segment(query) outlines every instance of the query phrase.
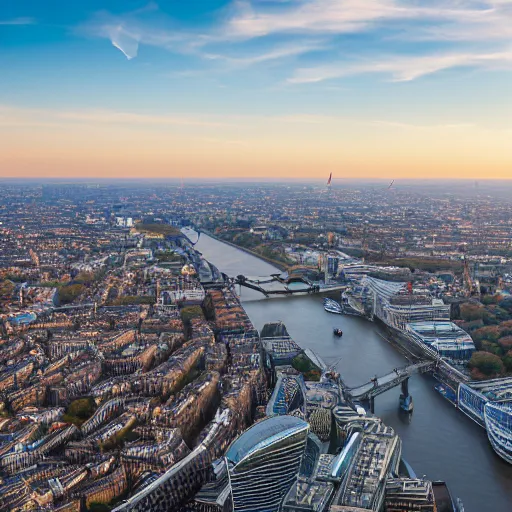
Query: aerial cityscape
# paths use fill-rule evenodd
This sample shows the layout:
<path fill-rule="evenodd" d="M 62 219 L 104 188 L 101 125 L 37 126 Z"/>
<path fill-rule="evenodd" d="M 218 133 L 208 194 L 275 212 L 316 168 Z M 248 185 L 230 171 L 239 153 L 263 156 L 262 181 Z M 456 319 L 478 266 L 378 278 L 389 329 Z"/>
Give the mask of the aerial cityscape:
<path fill-rule="evenodd" d="M 51 1 L 17 0 L 0 6 L 0 512 L 512 512 L 512 143 L 512 2 L 507 0 L 123 0 Z"/>
<path fill-rule="evenodd" d="M 227 184 L 123 182 L 101 183 L 4 180 L 0 199 L 2 370 L 0 374 L 1 410 L 0 503 L 1 510 L 222 510 L 328 511 L 351 510 L 474 510 L 464 487 L 452 493 L 450 477 L 438 463 L 435 474 L 422 475 L 408 460 L 409 447 L 378 413 L 382 398 L 395 396 L 393 416 L 412 426 L 424 406 L 412 383 L 425 378 L 431 394 L 450 406 L 448 413 L 467 425 L 476 424 L 487 436 L 472 438 L 494 458 L 501 478 L 512 479 L 512 356 L 510 339 L 512 318 L 512 264 L 510 203 L 498 193 L 491 202 L 493 184 L 462 183 L 460 193 L 399 183 L 383 187 L 381 183 Z M 380 342 L 402 359 L 399 366 L 380 365 L 372 376 L 363 370 L 355 381 L 344 374 L 352 360 L 342 351 L 351 336 L 351 325 L 357 325 L 356 351 L 364 353 L 366 338 L 378 328 Z M 319 334 L 304 347 L 291 334 L 297 300 L 315 311 L 308 321 Z M 211 243 L 221 246 L 221 255 L 235 252 L 245 273 L 225 273 L 225 261 L 207 259 Z M 269 317 L 258 330 L 250 313 L 255 304 L 263 304 Z M 274 304 L 287 307 L 292 324 L 273 318 Z M 334 358 L 320 347 L 339 338 Z M 264 276 L 246 257 L 259 261 L 270 269 Z"/>

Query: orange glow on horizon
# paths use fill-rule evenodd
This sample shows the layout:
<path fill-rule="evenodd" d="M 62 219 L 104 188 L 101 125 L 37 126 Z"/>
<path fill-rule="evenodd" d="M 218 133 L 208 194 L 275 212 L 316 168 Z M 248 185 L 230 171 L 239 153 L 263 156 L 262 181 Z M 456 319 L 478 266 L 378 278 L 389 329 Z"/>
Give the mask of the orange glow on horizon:
<path fill-rule="evenodd" d="M 486 129 L 470 125 L 419 126 L 385 122 L 336 118 L 310 118 L 306 117 L 278 118 L 253 117 L 209 120 L 143 117 L 124 114 L 81 115 L 35 111 L 0 111 L 0 177 L 109 178 L 256 178 L 315 179 L 332 170 L 341 178 L 425 178 L 512 179 L 512 130 Z"/>

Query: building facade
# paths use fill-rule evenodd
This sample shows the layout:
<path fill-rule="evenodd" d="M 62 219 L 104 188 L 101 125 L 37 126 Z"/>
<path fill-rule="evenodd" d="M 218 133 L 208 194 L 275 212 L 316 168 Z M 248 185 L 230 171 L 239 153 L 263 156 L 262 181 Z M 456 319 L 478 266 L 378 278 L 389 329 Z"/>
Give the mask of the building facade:
<path fill-rule="evenodd" d="M 309 427 L 308 423 L 296 417 L 290 416 L 276 416 L 262 421 L 254 425 L 245 432 L 230 446 L 225 456 L 228 465 L 229 479 L 232 491 L 233 508 L 234 512 L 278 512 L 285 497 L 292 485 L 296 482 L 305 450 Z"/>

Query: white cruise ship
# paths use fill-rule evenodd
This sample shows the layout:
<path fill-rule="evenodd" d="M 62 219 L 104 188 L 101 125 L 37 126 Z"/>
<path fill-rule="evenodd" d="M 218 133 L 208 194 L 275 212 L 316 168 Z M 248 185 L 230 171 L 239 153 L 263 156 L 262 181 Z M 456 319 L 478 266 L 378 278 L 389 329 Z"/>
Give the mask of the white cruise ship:
<path fill-rule="evenodd" d="M 324 309 L 328 312 L 336 314 L 342 314 L 343 312 L 342 307 L 339 303 L 332 299 L 328 298 L 324 298 Z"/>

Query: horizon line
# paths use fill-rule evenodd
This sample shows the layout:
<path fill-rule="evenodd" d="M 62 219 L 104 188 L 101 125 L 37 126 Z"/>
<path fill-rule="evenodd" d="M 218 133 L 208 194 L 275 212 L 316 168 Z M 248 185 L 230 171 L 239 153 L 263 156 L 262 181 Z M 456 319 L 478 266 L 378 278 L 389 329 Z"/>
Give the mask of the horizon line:
<path fill-rule="evenodd" d="M 114 181 L 134 181 L 138 182 L 159 181 L 177 182 L 181 183 L 194 182 L 271 182 L 294 182 L 296 183 L 327 182 L 328 174 L 326 174 L 326 178 L 304 178 L 282 177 L 270 178 L 272 177 L 250 177 L 246 178 L 234 177 L 217 177 L 213 178 L 197 177 L 188 178 L 176 177 L 146 177 L 142 178 L 132 177 L 51 177 L 32 176 L 28 177 L 0 176 L 0 181 L 58 181 L 62 182 L 91 181 L 99 182 Z M 445 182 L 449 181 L 466 182 L 493 182 L 512 181 L 512 175 L 509 179 L 504 177 L 498 178 L 489 177 L 477 178 L 442 177 L 436 178 L 418 177 L 396 178 L 390 177 L 333 177 L 332 180 L 358 182 L 371 181 L 385 181 L 394 180 L 395 185 L 401 182 Z"/>

